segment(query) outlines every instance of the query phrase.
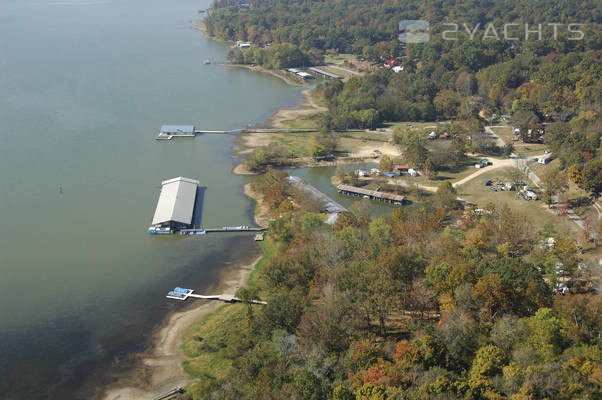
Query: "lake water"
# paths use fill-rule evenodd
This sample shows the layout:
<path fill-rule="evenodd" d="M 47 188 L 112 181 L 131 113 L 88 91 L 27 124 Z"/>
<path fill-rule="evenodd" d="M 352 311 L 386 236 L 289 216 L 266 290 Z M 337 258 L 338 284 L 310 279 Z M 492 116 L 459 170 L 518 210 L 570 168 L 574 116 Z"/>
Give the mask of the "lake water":
<path fill-rule="evenodd" d="M 331 178 L 336 172 L 336 167 L 324 166 L 325 167 L 299 168 L 285 169 L 289 175 L 296 176 L 301 178 L 344 207 L 353 211 L 353 205 L 359 202 L 367 202 L 370 206 L 369 213 L 375 217 L 385 217 L 391 214 L 393 209 L 399 206 L 381 202 L 365 200 L 355 197 L 338 193 L 337 189 L 331 182 Z M 369 170 L 378 166 L 374 163 L 353 163 L 349 164 L 342 164 L 342 167 L 345 172 L 350 172 L 358 169 L 365 170 Z"/>
<path fill-rule="evenodd" d="M 275 78 L 244 70 L 203 64 L 203 60 L 224 61 L 228 45 L 209 41 L 191 27 L 190 20 L 198 18 L 197 8 L 209 6 L 209 0 L 3 0 L 0 11 L 0 327 L 0 397 L 6 399 L 71 399 L 92 370 L 143 346 L 148 333 L 170 312 L 183 305 L 165 302 L 165 291 L 179 284 L 202 289 L 214 282 L 221 268 L 250 251 L 254 246 L 249 235 L 217 235 L 200 238 L 156 237 L 146 234 L 163 180 L 181 175 L 200 180 L 204 190 L 201 219 L 203 226 L 252 225 L 253 203 L 242 195 L 243 178 L 230 174 L 235 136 L 211 135 L 168 141 L 153 141 L 161 124 L 192 124 L 204 129 L 232 129 L 264 120 L 280 105 L 293 105 L 300 100 L 300 92 Z"/>

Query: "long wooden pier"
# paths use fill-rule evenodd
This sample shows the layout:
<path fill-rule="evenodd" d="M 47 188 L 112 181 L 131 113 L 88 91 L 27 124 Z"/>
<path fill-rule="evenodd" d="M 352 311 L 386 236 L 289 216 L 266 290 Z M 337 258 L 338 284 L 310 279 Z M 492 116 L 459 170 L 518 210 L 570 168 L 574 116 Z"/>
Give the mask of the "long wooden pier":
<path fill-rule="evenodd" d="M 263 232 L 267 231 L 267 228 L 256 228 L 245 226 L 238 227 L 233 227 L 211 228 L 199 228 L 183 229 L 179 231 L 180 235 L 203 235 L 209 233 L 220 233 L 226 232 L 230 233 L 241 232 Z"/>
<path fill-rule="evenodd" d="M 157 140 L 170 140 L 174 138 L 183 137 L 194 137 L 198 135 L 207 134 L 229 134 L 252 133 L 282 133 L 305 132 L 316 132 L 319 130 L 310 128 L 302 129 L 276 128 L 239 128 L 241 129 L 227 130 L 195 130 L 193 134 L 170 134 L 160 133 L 154 138 Z"/>

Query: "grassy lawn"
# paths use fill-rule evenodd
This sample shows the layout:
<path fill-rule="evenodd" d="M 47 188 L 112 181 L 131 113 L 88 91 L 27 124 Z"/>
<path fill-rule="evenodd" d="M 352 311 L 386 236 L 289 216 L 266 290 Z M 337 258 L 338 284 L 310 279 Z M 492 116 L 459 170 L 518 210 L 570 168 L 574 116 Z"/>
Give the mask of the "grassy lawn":
<path fill-rule="evenodd" d="M 383 124 L 386 128 L 394 129 L 397 128 L 404 132 L 409 129 L 422 130 L 428 130 L 430 131 L 436 129 L 437 125 L 437 122 L 387 122 Z"/>
<path fill-rule="evenodd" d="M 350 62 L 352 63 L 356 61 L 356 57 L 352 54 L 341 54 L 331 55 L 329 54 L 325 56 L 324 60 L 326 63 L 330 63 L 338 65 L 342 65 L 345 61 Z"/>
<path fill-rule="evenodd" d="M 357 56 L 350 54 L 327 54 L 324 58 L 325 64 L 332 64 L 361 72 L 369 71 L 374 69 L 375 67 L 371 65 L 371 63 L 367 61 L 357 61 Z M 343 76 L 348 76 L 349 74 L 345 75 L 344 71 L 335 69 L 328 71 Z M 319 68 L 329 70 L 320 66 Z"/>
<path fill-rule="evenodd" d="M 311 156 L 312 147 L 314 142 L 314 136 L 317 134 L 313 132 L 302 132 L 298 133 L 277 133 L 273 134 L 274 141 L 281 143 L 287 146 L 294 151 L 295 156 Z"/>
<path fill-rule="evenodd" d="M 185 336 L 182 348 L 188 359 L 183 362 L 183 368 L 193 379 L 207 375 L 219 378 L 225 376 L 232 366 L 232 360 L 224 351 L 228 343 L 233 340 L 232 333 L 238 331 L 238 327 L 243 325 L 247 305 L 235 304 L 233 305 L 224 305 L 214 312 L 205 316 L 198 326 Z"/>
<path fill-rule="evenodd" d="M 412 177 L 406 174 L 392 179 L 398 181 L 402 181 L 408 184 L 414 184 L 414 183 L 435 188 L 445 181 L 450 180 L 453 182 L 464 178 L 475 172 L 474 164 L 478 162 L 479 158 L 471 157 L 467 157 L 465 163 L 457 167 L 439 171 L 436 177 L 431 180 L 423 175 Z"/>
<path fill-rule="evenodd" d="M 282 122 L 287 128 L 294 129 L 318 129 L 318 122 L 321 114 L 317 114 L 312 116 L 300 116 L 294 119 L 288 120 Z"/>
<path fill-rule="evenodd" d="M 356 132 L 341 132 L 339 136 L 346 138 L 351 138 L 360 140 L 371 141 L 389 142 L 392 138 L 392 132 L 368 131 L 370 132 L 362 131 L 358 131 Z"/>
<path fill-rule="evenodd" d="M 188 358 L 183 363 L 183 368 L 193 379 L 207 375 L 219 378 L 225 376 L 232 366 L 233 356 L 226 352 L 227 347 L 236 348 L 236 345 L 228 346 L 239 339 L 238 334 L 239 329 L 244 323 L 248 305 L 242 304 L 228 304 L 220 307 L 215 311 L 207 315 L 185 336 L 181 348 Z M 249 277 L 246 287 L 254 287 L 258 285 L 259 273 L 267 262 L 274 256 L 274 250 L 268 236 L 268 239 L 260 243 L 264 254 Z"/>
<path fill-rule="evenodd" d="M 504 202 L 514 209 L 519 210 L 526 213 L 531 222 L 536 229 L 545 229 L 561 235 L 573 236 L 576 231 L 576 225 L 571 222 L 566 217 L 554 215 L 556 214 L 547 210 L 547 206 L 540 200 L 534 201 L 527 201 L 518 197 L 516 191 L 492 191 L 489 186 L 485 186 L 484 181 L 489 180 L 506 182 L 513 180 L 514 168 L 509 167 L 490 171 L 456 188 L 459 197 L 476 204 L 480 207 L 484 207 L 490 202 L 500 207 Z M 530 181 L 523 179 L 529 186 L 534 187 Z"/>
<path fill-rule="evenodd" d="M 513 143 L 514 147 L 514 151 L 517 155 L 524 156 L 532 156 L 539 155 L 543 154 L 547 147 L 545 144 L 531 143 L 524 143 L 521 141 L 512 141 L 514 134 L 513 130 L 511 126 L 505 126 L 503 127 L 491 128 L 494 132 L 497 135 L 506 143 Z"/>
<path fill-rule="evenodd" d="M 553 160 L 547 164 L 542 164 L 535 162 L 529 164 L 529 168 L 541 179 L 546 171 L 553 170 L 560 167 L 561 166 L 560 161 L 561 160 L 555 159 Z"/>
<path fill-rule="evenodd" d="M 502 127 L 495 127 L 491 128 L 493 132 L 501 138 L 506 144 L 509 143 L 513 142 L 512 140 L 514 136 L 513 129 L 511 126 L 506 126 Z"/>

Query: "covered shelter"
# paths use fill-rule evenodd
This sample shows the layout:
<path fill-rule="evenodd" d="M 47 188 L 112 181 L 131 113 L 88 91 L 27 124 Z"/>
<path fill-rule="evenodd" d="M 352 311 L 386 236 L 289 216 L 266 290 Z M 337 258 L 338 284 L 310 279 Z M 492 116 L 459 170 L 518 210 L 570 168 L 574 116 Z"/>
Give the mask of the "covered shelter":
<path fill-rule="evenodd" d="M 402 204 L 405 198 L 404 196 L 393 193 L 376 191 L 377 190 L 370 190 L 353 186 L 345 185 L 337 185 L 338 192 L 343 194 L 375 200 L 381 201 L 398 205 Z"/>
<path fill-rule="evenodd" d="M 195 132 L 195 127 L 192 125 L 162 125 L 160 133 L 161 135 L 170 136 L 194 136 Z"/>
<path fill-rule="evenodd" d="M 161 192 L 153 218 L 151 229 L 156 230 L 162 228 L 168 228 L 170 234 L 174 230 L 191 227 L 192 222 L 198 185 L 200 181 L 182 177 L 175 178 L 163 181 L 161 185 Z"/>
<path fill-rule="evenodd" d="M 332 79 L 342 79 L 342 77 L 338 75 L 325 71 L 325 70 L 313 67 L 308 68 L 308 69 L 324 77 Z"/>

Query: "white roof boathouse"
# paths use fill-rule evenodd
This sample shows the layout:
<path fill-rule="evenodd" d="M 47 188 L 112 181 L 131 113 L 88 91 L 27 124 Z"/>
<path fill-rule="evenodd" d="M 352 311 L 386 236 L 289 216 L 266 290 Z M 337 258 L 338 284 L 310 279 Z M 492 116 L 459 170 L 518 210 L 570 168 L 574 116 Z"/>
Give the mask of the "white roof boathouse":
<path fill-rule="evenodd" d="M 169 234 L 180 229 L 189 228 L 192 223 L 198 185 L 200 181 L 182 177 L 170 179 L 162 182 L 160 195 L 149 232 L 153 234 L 165 233 Z"/>

